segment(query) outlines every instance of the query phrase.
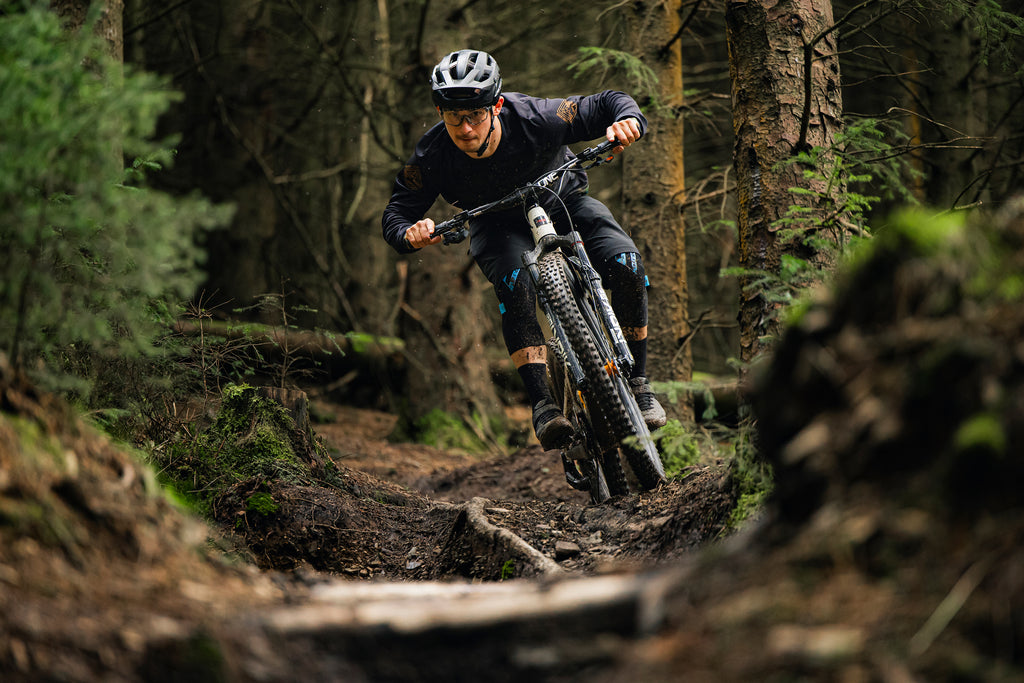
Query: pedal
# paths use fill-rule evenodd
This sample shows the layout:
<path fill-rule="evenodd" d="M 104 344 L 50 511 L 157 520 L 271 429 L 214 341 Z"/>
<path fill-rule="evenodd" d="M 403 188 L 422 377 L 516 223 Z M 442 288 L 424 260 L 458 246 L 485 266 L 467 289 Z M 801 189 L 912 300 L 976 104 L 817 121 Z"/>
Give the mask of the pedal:
<path fill-rule="evenodd" d="M 579 470 L 574 460 L 570 459 L 563 450 L 562 456 L 562 460 L 566 478 L 568 484 L 574 489 L 582 491 L 589 491 L 589 480 Z"/>
<path fill-rule="evenodd" d="M 587 451 L 584 438 L 579 433 L 575 434 L 572 442 L 567 447 L 562 450 L 563 456 L 573 461 L 588 459 L 592 457 Z"/>

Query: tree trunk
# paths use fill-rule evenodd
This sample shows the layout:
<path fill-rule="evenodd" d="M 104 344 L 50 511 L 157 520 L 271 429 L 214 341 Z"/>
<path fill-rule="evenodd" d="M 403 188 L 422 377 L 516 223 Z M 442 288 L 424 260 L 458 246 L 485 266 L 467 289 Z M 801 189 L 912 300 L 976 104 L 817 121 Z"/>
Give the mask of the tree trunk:
<path fill-rule="evenodd" d="M 124 48 L 123 16 L 124 12 L 124 0 L 103 0 L 101 14 L 95 26 L 95 33 L 105 41 L 108 53 L 119 63 L 123 64 Z M 65 29 L 76 32 L 84 25 L 91 4 L 91 0 L 51 0 L 50 9 L 63 19 Z M 118 178 L 123 170 L 124 165 L 123 150 L 119 144 L 113 144 L 110 150 L 108 171 L 112 178 Z M 112 71 L 111 75 L 115 79 L 115 83 L 107 83 L 111 87 L 121 87 L 122 73 Z"/>
<path fill-rule="evenodd" d="M 977 182 L 992 170 L 981 165 L 986 161 L 974 150 L 988 135 L 984 115 L 988 110 L 986 85 L 988 64 L 980 56 L 973 45 L 969 17 L 965 15 L 950 23 L 935 20 L 923 22 L 916 29 L 924 34 L 919 44 L 927 46 L 926 65 L 919 77 L 927 105 L 927 119 L 922 131 L 922 141 L 935 147 L 924 152 L 924 170 L 928 178 L 925 202 L 944 210 L 980 202 L 988 203 L 992 198 L 985 190 L 987 182 Z"/>
<path fill-rule="evenodd" d="M 485 312 L 488 306 L 497 311 L 497 303 L 491 287 L 462 247 L 430 247 L 412 255 L 401 336 L 406 340 L 408 376 L 403 405 L 398 407 L 403 422 L 408 426 L 435 408 L 467 417 L 474 416 L 486 418 L 482 421 L 468 419 L 466 424 L 485 431 L 476 435 L 486 442 L 492 442 L 494 435 L 486 433 L 488 418 L 503 417 L 502 407 L 491 374 L 487 348 L 494 348 L 496 340 L 495 326 Z"/>
<path fill-rule="evenodd" d="M 97 34 L 106 40 L 110 54 L 119 61 L 123 61 L 123 20 L 124 0 L 104 0 L 101 17 L 96 28 Z M 70 30 L 76 30 L 84 24 L 89 8 L 92 3 L 90 0 L 51 0 L 50 8 L 65 21 L 65 26 Z"/>
<path fill-rule="evenodd" d="M 650 282 L 649 299 L 648 374 L 657 381 L 690 381 L 692 374 L 692 356 L 689 338 L 685 237 L 682 210 L 684 198 L 683 127 L 677 108 L 682 100 L 682 79 L 680 45 L 674 37 L 679 27 L 680 0 L 635 3 L 626 14 L 630 39 L 629 49 L 657 74 L 659 86 L 653 98 L 640 95 L 650 126 L 643 142 L 625 155 L 624 188 L 625 222 L 641 253 Z M 665 406 L 671 417 L 684 420 L 693 419 L 692 398 L 688 396 L 678 404 Z"/>
<path fill-rule="evenodd" d="M 803 177 L 804 166 L 785 162 L 797 153 L 815 147 L 829 147 L 841 125 L 842 105 L 835 33 L 824 33 L 833 23 L 831 3 L 826 0 L 733 0 L 727 4 L 726 15 L 729 47 L 735 141 L 734 154 L 739 211 L 738 216 L 740 267 L 753 274 L 741 278 L 740 313 L 740 359 L 747 365 L 760 355 L 779 331 L 778 304 L 761 288 L 751 288 L 758 271 L 779 275 L 783 253 L 826 267 L 827 253 L 799 242 L 780 239 L 778 222 L 792 205 L 799 204 L 823 218 L 830 203 L 821 182 Z M 788 190 L 797 187 L 815 191 L 818 195 L 794 195 Z M 832 155 L 826 152 L 817 167 L 829 167 Z"/>

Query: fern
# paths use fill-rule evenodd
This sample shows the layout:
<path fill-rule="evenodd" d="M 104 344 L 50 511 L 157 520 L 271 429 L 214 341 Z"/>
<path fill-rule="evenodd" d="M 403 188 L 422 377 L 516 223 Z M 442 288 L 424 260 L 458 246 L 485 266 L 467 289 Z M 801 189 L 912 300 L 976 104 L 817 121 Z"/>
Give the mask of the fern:
<path fill-rule="evenodd" d="M 833 271 L 832 265 L 847 258 L 856 244 L 871 237 L 871 229 L 867 217 L 870 210 L 883 196 L 858 192 L 881 187 L 886 198 L 898 197 L 908 203 L 915 202 L 906 184 L 916 173 L 902 154 L 905 135 L 875 118 L 849 121 L 832 145 L 808 149 L 780 163 L 801 165 L 804 185 L 789 188 L 789 192 L 796 200 L 772 226 L 785 248 L 781 256 L 778 273 L 737 267 L 722 269 L 721 277 L 745 277 L 744 290 L 757 292 L 770 304 L 775 317 L 786 318 L 806 292 L 829 281 Z M 799 254 L 814 254 L 815 258 L 802 258 Z"/>

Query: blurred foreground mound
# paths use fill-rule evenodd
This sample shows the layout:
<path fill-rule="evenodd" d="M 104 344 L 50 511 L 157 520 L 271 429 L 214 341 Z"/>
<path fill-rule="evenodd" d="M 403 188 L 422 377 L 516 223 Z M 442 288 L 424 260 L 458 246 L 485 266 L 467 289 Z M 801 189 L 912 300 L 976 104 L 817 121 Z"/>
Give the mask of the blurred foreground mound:
<path fill-rule="evenodd" d="M 846 274 L 832 300 L 811 305 L 781 343 L 759 389 L 756 401 L 762 451 L 775 467 L 778 481 L 777 502 L 784 520 L 799 523 L 820 506 L 856 496 L 861 483 L 870 483 L 874 496 L 967 523 L 983 515 L 1020 507 L 1024 470 L 1024 204 L 1018 202 L 988 221 L 965 225 L 954 218 L 907 214 L 880 236 Z"/>
<path fill-rule="evenodd" d="M 666 634 L 643 646 L 607 680 L 808 681 L 1024 681 L 1024 205 L 1019 200 L 1000 214 L 966 225 L 956 218 L 906 214 L 847 266 L 831 294 L 801 309 L 756 383 L 752 400 L 758 424 L 759 449 L 775 470 L 775 489 L 764 523 L 718 553 L 707 553 L 682 577 Z"/>

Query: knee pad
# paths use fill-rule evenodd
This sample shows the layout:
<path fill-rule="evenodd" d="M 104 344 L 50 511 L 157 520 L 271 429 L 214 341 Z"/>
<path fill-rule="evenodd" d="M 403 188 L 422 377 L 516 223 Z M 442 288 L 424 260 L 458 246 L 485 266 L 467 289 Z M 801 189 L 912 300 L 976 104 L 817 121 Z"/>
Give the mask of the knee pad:
<path fill-rule="evenodd" d="M 509 354 L 524 348 L 545 345 L 543 332 L 537 320 L 536 297 L 535 289 L 529 274 L 523 269 L 517 269 L 505 275 L 494 285 L 499 303 L 503 337 Z"/>
<path fill-rule="evenodd" d="M 605 262 L 600 272 L 605 287 L 610 290 L 612 307 L 620 324 L 624 327 L 643 327 L 647 325 L 648 316 L 646 288 L 649 284 L 640 255 L 634 252 L 624 252 Z"/>

